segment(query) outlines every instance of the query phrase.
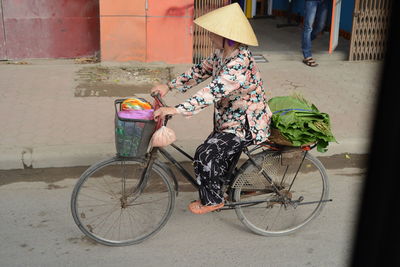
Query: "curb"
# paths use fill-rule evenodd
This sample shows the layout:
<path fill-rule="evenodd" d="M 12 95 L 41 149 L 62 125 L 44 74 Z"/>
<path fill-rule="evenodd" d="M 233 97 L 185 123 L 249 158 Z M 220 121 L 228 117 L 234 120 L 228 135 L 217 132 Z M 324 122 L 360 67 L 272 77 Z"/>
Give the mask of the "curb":
<path fill-rule="evenodd" d="M 13 147 L 4 147 L 0 148 L 0 170 L 40 168 L 72 167 L 81 166 L 89 166 L 101 160 L 111 157 L 115 155 L 115 147 L 114 143 L 107 143 L 105 144 L 64 145 L 45 146 L 37 147 L 23 147 L 19 148 Z M 328 147 L 328 151 L 324 153 L 317 152 L 316 149 L 312 152 L 315 156 L 321 157 L 342 154 L 369 154 L 369 139 L 354 138 L 341 141 L 339 144 L 333 143 Z M 184 140 L 176 143 L 179 147 L 184 148 L 188 154 L 193 155 L 197 147 L 203 140 Z M 173 149 L 166 148 L 178 161 L 186 161 L 188 160 Z M 165 161 L 161 156 L 160 160 Z M 244 154 L 243 158 L 247 158 Z"/>

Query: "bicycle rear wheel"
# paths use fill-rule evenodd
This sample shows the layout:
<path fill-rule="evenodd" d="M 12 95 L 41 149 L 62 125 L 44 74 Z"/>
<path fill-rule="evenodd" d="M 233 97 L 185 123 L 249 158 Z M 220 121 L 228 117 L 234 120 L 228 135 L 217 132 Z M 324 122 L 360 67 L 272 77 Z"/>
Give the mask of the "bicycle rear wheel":
<path fill-rule="evenodd" d="M 328 179 L 325 169 L 319 160 L 314 157 L 309 153 L 301 152 L 298 158 L 285 162 L 282 157 L 282 153 L 278 151 L 264 151 L 254 156 L 255 161 L 266 172 L 278 189 L 278 194 L 256 166 L 251 163 L 250 160 L 245 163 L 238 173 L 232 185 L 234 202 L 245 202 L 246 204 L 236 206 L 235 210 L 238 217 L 245 226 L 255 233 L 266 236 L 276 236 L 285 235 L 293 232 L 304 226 L 313 219 L 320 213 L 326 202 L 328 197 Z"/>
<path fill-rule="evenodd" d="M 175 191 L 168 178 L 167 174 L 161 167 L 154 163 L 146 179 L 145 175 L 146 165 L 144 161 L 123 159 L 115 157 L 96 164 L 83 173 L 74 188 L 71 199 L 71 209 L 74 220 L 82 232 L 94 241 L 111 246 L 124 246 L 139 243 L 158 232 L 166 223 L 173 211 L 175 200 Z"/>

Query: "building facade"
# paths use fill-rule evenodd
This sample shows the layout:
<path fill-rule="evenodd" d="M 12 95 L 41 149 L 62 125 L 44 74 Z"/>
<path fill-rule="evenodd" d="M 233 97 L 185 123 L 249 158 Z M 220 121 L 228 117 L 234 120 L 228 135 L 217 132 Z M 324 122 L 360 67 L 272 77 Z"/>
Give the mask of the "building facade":
<path fill-rule="evenodd" d="M 209 42 L 206 33 L 201 32 L 193 23 L 193 18 L 211 10 L 230 3 L 232 0 L 0 0 L 0 60 L 12 60 L 26 58 L 71 58 L 100 55 L 102 61 L 126 62 L 128 61 L 178 63 L 190 63 L 199 58 L 199 51 L 208 51 Z M 382 48 L 375 44 L 383 44 L 387 30 L 387 15 L 391 0 L 333 0 L 341 3 L 340 28 L 341 35 L 348 39 L 352 38 L 352 50 L 363 55 L 364 46 L 369 49 L 366 53 L 372 53 L 371 47 L 382 52 Z M 275 16 L 288 15 L 288 0 L 233 0 L 248 8 L 250 2 L 257 7 L 269 4 Z M 304 0 L 291 0 L 291 13 L 301 17 L 303 13 Z M 361 60 L 370 58 L 366 55 L 354 57 Z M 382 55 L 379 51 L 373 54 Z"/>

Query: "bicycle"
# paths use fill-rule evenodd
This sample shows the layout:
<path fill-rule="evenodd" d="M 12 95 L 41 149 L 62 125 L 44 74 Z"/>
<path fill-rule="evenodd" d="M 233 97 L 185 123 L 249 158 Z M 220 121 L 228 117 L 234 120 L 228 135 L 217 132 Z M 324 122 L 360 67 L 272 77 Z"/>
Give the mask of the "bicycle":
<path fill-rule="evenodd" d="M 140 157 L 122 157 L 118 155 L 94 164 L 83 173 L 74 187 L 71 198 L 71 210 L 75 223 L 86 236 L 99 243 L 111 246 L 122 246 L 140 243 L 154 235 L 166 224 L 174 209 L 175 199 L 179 191 L 179 184 L 172 170 L 164 163 L 157 159 L 159 153 L 175 166 L 180 173 L 197 189 L 196 179 L 169 153 L 163 148 L 153 148 Z M 328 198 L 329 191 L 328 178 L 325 168 L 320 161 L 308 152 L 316 146 L 294 147 L 265 142 L 251 148 L 245 147 L 242 152 L 249 158 L 243 163 L 239 165 L 240 155 L 234 160 L 222 187 L 226 201 L 225 206 L 218 211 L 235 209 L 238 218 L 248 229 L 257 234 L 267 236 L 282 236 L 296 231 L 317 217 L 327 202 L 333 200 Z M 192 162 L 194 158 L 174 144 L 170 145 Z M 154 96 L 161 106 L 166 106 L 161 98 Z M 122 100 L 117 98 L 115 105 L 121 104 Z M 171 117 L 166 117 L 163 123 L 164 126 Z"/>

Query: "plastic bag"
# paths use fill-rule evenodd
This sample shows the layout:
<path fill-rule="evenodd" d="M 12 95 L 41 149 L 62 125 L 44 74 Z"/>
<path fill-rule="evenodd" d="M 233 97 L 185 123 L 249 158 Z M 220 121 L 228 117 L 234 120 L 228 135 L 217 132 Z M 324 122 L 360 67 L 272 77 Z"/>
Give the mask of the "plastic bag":
<path fill-rule="evenodd" d="M 153 117 L 154 110 L 152 109 L 146 109 L 142 110 L 123 110 L 118 112 L 118 117 L 124 119 L 134 119 L 147 120 L 151 120 L 155 119 Z"/>
<path fill-rule="evenodd" d="M 176 140 L 176 136 L 174 131 L 171 129 L 165 126 L 163 126 L 156 131 L 154 133 L 151 140 L 151 146 L 154 147 L 163 147 L 169 145 L 175 141 Z"/>
<path fill-rule="evenodd" d="M 152 107 L 150 103 L 145 99 L 137 97 L 132 97 L 134 98 L 129 98 L 124 100 L 121 105 L 121 110 L 127 111 L 128 110 L 143 110 L 152 109 Z"/>

